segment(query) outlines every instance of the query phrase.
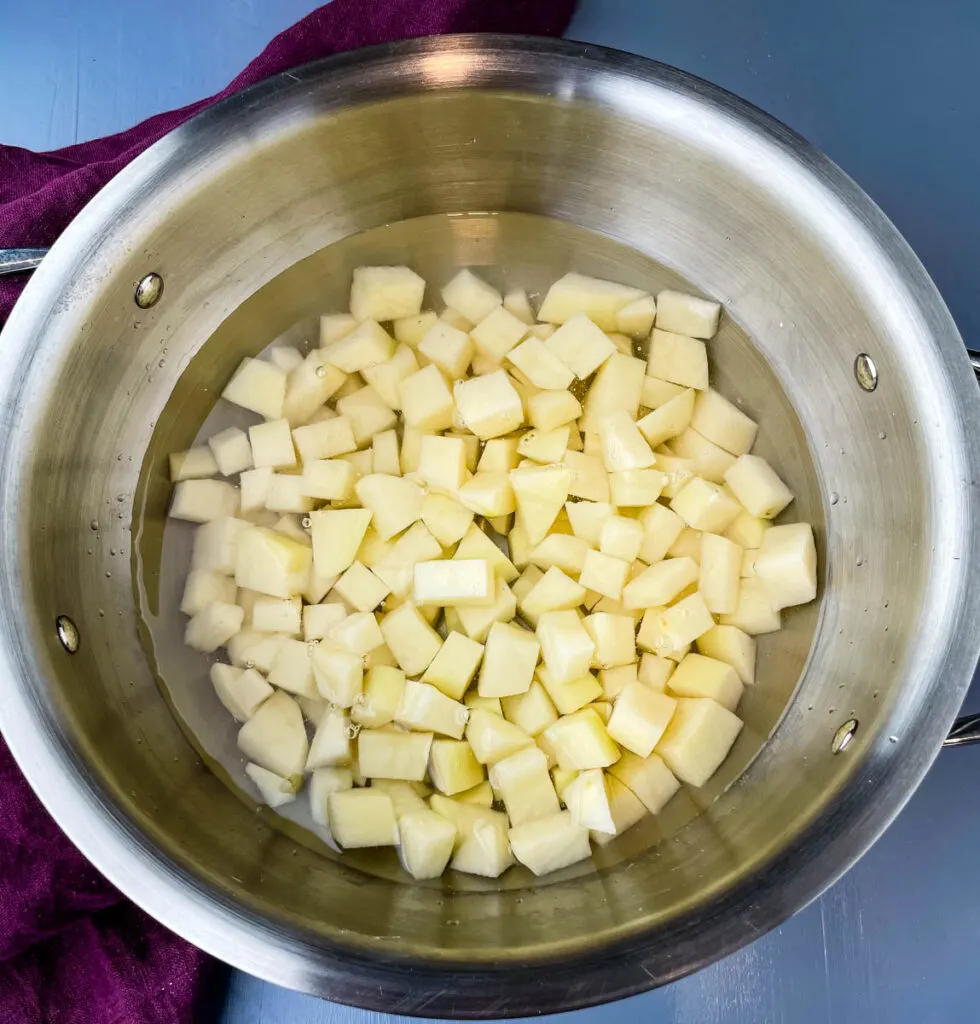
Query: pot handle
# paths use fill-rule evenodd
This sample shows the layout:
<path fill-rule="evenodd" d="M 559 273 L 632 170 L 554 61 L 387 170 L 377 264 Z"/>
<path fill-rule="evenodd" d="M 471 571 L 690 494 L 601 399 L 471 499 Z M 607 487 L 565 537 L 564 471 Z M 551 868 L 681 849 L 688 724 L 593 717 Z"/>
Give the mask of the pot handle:
<path fill-rule="evenodd" d="M 37 249 L 0 249 L 0 276 L 17 273 L 32 271 L 38 267 L 41 261 L 49 250 L 38 247 Z"/>
<path fill-rule="evenodd" d="M 37 268 L 49 250 L 38 247 L 37 249 L 0 249 L 0 275 L 29 272 Z M 980 715 L 963 716 L 956 721 L 944 743 L 944 747 L 955 747 L 980 743 Z M 980 352 L 968 349 L 968 354 L 975 373 L 980 381 Z"/>

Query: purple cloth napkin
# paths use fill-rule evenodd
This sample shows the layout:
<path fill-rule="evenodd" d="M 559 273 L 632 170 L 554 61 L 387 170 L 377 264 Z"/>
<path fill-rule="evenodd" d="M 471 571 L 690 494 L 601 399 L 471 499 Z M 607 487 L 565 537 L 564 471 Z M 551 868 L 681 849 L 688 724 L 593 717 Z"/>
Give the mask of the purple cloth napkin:
<path fill-rule="evenodd" d="M 4 744 L 0 741 L 0 1024 L 175 1024 L 192 1021 L 209 976 L 209 959 L 128 903 L 74 848 L 37 801 Z M 122 133 L 43 154 L 0 145 L 0 247 L 49 247 L 82 206 L 123 167 L 149 145 L 211 103 L 278 72 L 330 54 L 385 41 L 442 33 L 492 31 L 560 36 L 570 20 L 576 0 L 332 0 L 281 34 L 221 93 L 178 110 L 157 115 Z M 25 281 L 22 276 L 0 278 L 0 322 L 7 317 Z"/>

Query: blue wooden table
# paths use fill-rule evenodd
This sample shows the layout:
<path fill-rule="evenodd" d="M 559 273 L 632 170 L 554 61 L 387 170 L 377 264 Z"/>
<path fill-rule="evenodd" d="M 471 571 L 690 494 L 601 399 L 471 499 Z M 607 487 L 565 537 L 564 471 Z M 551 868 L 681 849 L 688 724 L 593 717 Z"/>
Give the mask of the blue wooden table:
<path fill-rule="evenodd" d="M 760 105 L 823 148 L 873 196 L 903 231 L 937 282 L 971 347 L 980 349 L 980 4 L 973 0 L 823 0 L 818 4 L 776 0 L 583 0 L 570 36 L 641 53 L 705 77 Z M 759 1024 L 839 1024 L 973 1022 L 980 1012 L 980 800 L 980 747 L 944 753 L 893 828 L 863 861 L 822 898 L 775 932 L 692 978 L 619 1005 L 550 1018 L 563 1024 Z M 69 4 L 61 0 L 0 0 L 0 141 L 44 150 L 120 129 L 145 116 L 217 90 L 278 31 L 316 6 L 311 0 L 171 0 L 165 5 L 133 5 L 114 0 Z M 234 972 L 216 999 L 222 1024 L 390 1024 L 402 1018 L 356 1011 L 290 993 Z M 975 685 L 967 710 L 980 711 L 980 686 Z"/>

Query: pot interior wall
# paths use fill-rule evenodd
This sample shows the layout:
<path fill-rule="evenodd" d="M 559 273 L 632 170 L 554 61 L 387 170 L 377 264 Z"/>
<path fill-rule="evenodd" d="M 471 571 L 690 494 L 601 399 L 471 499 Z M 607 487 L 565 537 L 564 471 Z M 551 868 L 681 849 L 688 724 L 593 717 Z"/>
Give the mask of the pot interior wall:
<path fill-rule="evenodd" d="M 36 698 L 49 707 L 65 741 L 134 841 L 162 848 L 206 898 L 229 902 L 314 949 L 331 946 L 394 957 L 506 964 L 587 951 L 615 938 L 654 933 L 667 950 L 696 935 L 716 898 L 763 867 L 832 802 L 885 728 L 895 728 L 898 696 L 915 705 L 918 611 L 937 585 L 929 572 L 934 450 L 897 339 L 915 349 L 917 325 L 888 310 L 887 293 L 866 293 L 854 283 L 861 250 L 817 226 L 821 198 L 794 179 L 762 180 L 748 153 L 742 164 L 693 122 L 608 112 L 588 100 L 469 89 L 378 99 L 342 111 L 330 89 L 315 98 L 302 87 L 259 122 L 246 114 L 218 139 L 192 138 L 173 183 L 151 182 L 160 205 L 139 215 L 135 239 L 106 238 L 94 271 L 74 292 L 86 315 L 73 345 L 29 370 L 38 405 L 23 471 L 25 637 L 50 685 Z M 345 306 L 350 267 L 365 262 L 408 262 L 436 282 L 458 265 L 488 266 L 495 281 L 541 285 L 569 268 L 655 288 L 678 279 L 724 302 L 730 315 L 711 349 L 715 381 L 763 423 L 759 452 L 771 458 L 798 496 L 793 515 L 815 523 L 826 585 L 821 605 L 787 615 L 788 629 L 763 644 L 762 681 L 743 704 L 747 727 L 727 765 L 704 791 L 679 795 L 660 821 L 647 821 L 588 863 L 541 884 L 517 872 L 500 887 L 454 878 L 422 886 L 404 883 L 388 855 L 335 859 L 322 845 L 239 798 L 188 743 L 154 677 L 133 595 L 146 594 L 160 673 L 171 687 L 206 691 L 205 664 L 182 653 L 172 609 L 174 581 L 185 567 L 176 555 L 152 575 L 161 551 L 165 453 L 192 440 L 236 361 L 312 315 Z M 164 298 L 152 311 L 135 308 L 132 287 L 150 269 L 164 275 Z M 857 388 L 851 366 L 859 351 L 873 351 L 884 384 L 872 395 Z M 53 623 L 69 613 L 81 631 L 82 648 L 69 658 L 56 642 Z M 862 723 L 846 758 L 830 754 L 833 732 L 850 716 Z M 476 211 L 509 211 L 530 216 L 446 216 Z M 132 578 L 141 554 L 148 576 Z"/>

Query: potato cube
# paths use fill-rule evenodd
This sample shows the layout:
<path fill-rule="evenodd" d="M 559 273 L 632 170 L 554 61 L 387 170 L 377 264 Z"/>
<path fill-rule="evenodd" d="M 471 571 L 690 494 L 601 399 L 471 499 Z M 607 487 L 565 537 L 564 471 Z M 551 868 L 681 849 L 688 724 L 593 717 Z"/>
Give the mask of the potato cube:
<path fill-rule="evenodd" d="M 409 677 L 422 674 L 438 652 L 442 644 L 441 638 L 424 619 L 416 608 L 409 604 L 402 604 L 382 618 L 380 625 L 385 642 L 394 655 L 399 665 Z"/>
<path fill-rule="evenodd" d="M 385 792 L 371 788 L 357 788 L 349 790 L 331 793 L 328 798 L 330 832 L 339 845 L 346 849 L 396 845 L 398 837 L 397 825 L 391 797 Z"/>
<path fill-rule="evenodd" d="M 314 501 L 303 493 L 302 477 L 294 474 L 281 474 L 273 473 L 266 492 L 265 506 L 268 511 L 284 513 L 305 513 L 311 511 L 314 505 Z M 280 532 L 289 532 L 284 529 Z"/>
<path fill-rule="evenodd" d="M 526 290 L 517 288 L 509 291 L 504 295 L 502 307 L 530 327 L 534 323 L 534 316 Z"/>
<path fill-rule="evenodd" d="M 584 563 L 579 579 L 580 585 L 615 600 L 620 600 L 630 567 L 628 562 L 590 549 L 586 554 Z"/>
<path fill-rule="evenodd" d="M 730 497 L 716 484 L 698 477 L 691 479 L 679 494 L 671 500 L 670 506 L 692 529 L 720 534 L 732 523 L 740 511 L 738 503 Z"/>
<path fill-rule="evenodd" d="M 699 298 L 672 290 L 663 290 L 657 296 L 657 324 L 664 329 L 697 338 L 708 339 L 713 337 L 717 331 L 721 308 L 719 303 Z"/>
<path fill-rule="evenodd" d="M 538 619 L 536 635 L 540 642 L 542 657 L 550 675 L 557 684 L 570 682 L 587 674 L 594 654 L 594 644 L 576 611 L 569 610 L 543 612 Z"/>
<path fill-rule="evenodd" d="M 416 732 L 406 732 L 388 727 L 362 730 L 358 738 L 358 767 L 362 775 L 368 778 L 399 779 L 410 781 L 422 781 L 427 771 L 429 755 L 433 739 L 432 733 Z"/>
<path fill-rule="evenodd" d="M 590 708 L 586 707 L 572 714 L 565 715 L 546 729 L 542 734 L 553 747 L 559 767 L 568 770 L 582 770 L 607 767 L 619 758 L 620 751 L 609 735 L 600 717 Z"/>
<path fill-rule="evenodd" d="M 445 869 L 453 852 L 457 831 L 454 824 L 426 807 L 398 819 L 399 852 L 404 867 L 413 877 L 420 880 L 440 877 Z"/>
<path fill-rule="evenodd" d="M 205 653 L 212 653 L 224 644 L 241 629 L 244 618 L 244 612 L 237 604 L 215 601 L 206 605 L 191 618 L 185 628 L 184 642 L 189 646 Z"/>
<path fill-rule="evenodd" d="M 759 578 L 741 578 L 738 603 L 734 612 L 719 616 L 719 624 L 734 626 L 751 636 L 777 631 L 781 628 L 780 610 L 774 609 L 767 589 Z"/>
<path fill-rule="evenodd" d="M 295 800 L 296 795 L 296 787 L 293 783 L 253 763 L 248 763 L 245 768 L 246 774 L 260 792 L 263 802 L 273 809 Z"/>
<path fill-rule="evenodd" d="M 631 420 L 637 418 L 641 398 L 645 371 L 644 360 L 616 351 L 599 369 L 584 400 L 583 413 L 579 421 L 579 427 L 585 434 L 598 432 L 601 419 L 609 413 L 617 411 L 625 412 Z"/>
<path fill-rule="evenodd" d="M 327 420 L 296 427 L 292 432 L 292 438 L 304 464 L 315 460 L 328 459 L 357 450 L 357 445 L 351 425 L 345 417 L 338 416 Z"/>
<path fill-rule="evenodd" d="M 674 699 L 639 682 L 627 684 L 617 699 L 607 729 L 609 736 L 622 746 L 640 757 L 648 757 L 663 734 L 674 712 L 676 704 Z"/>
<path fill-rule="evenodd" d="M 205 523 L 232 516 L 238 511 L 240 502 L 238 490 L 230 484 L 210 479 L 186 479 L 176 484 L 168 515 L 173 518 L 199 523 Z"/>
<path fill-rule="evenodd" d="M 742 549 L 732 541 L 712 533 L 702 533 L 700 539 L 700 571 L 698 588 L 710 612 L 717 614 L 734 612 L 738 602 L 742 556 Z"/>
<path fill-rule="evenodd" d="M 363 656 L 352 651 L 333 641 L 324 640 L 308 651 L 307 656 L 313 670 L 316 683 L 316 689 L 323 698 L 341 707 L 348 708 L 352 706 L 361 694 L 363 689 Z"/>
<path fill-rule="evenodd" d="M 636 424 L 623 409 L 605 414 L 599 421 L 599 432 L 604 466 L 608 472 L 613 473 L 624 470 L 649 468 L 655 464 L 656 457 L 638 429 Z"/>
<path fill-rule="evenodd" d="M 679 435 L 690 426 L 696 405 L 695 398 L 698 393 L 693 389 L 686 389 L 675 397 L 668 400 L 637 422 L 637 427 L 650 446 L 654 448 Z M 715 394 L 715 392 L 701 392 L 701 394 Z"/>
<path fill-rule="evenodd" d="M 356 267 L 353 272 L 350 296 L 350 311 L 356 320 L 388 321 L 419 315 L 426 281 L 407 266 Z"/>
<path fill-rule="evenodd" d="M 631 302 L 618 310 L 616 318 L 616 329 L 634 339 L 644 339 L 649 336 L 656 316 L 656 304 L 654 298 L 648 294 Z"/>
<path fill-rule="evenodd" d="M 534 745 L 532 738 L 517 726 L 507 721 L 500 715 L 481 708 L 471 707 L 469 721 L 466 728 L 466 739 L 470 745 L 477 760 L 482 764 L 494 764 L 523 748 Z"/>
<path fill-rule="evenodd" d="M 599 538 L 599 550 L 604 554 L 631 562 L 638 557 L 644 534 L 644 528 L 638 520 L 616 515 L 606 519 L 601 528 Z"/>
<path fill-rule="evenodd" d="M 764 536 L 755 565 L 756 576 L 763 586 L 774 609 L 778 611 L 786 607 L 807 603 L 817 596 L 817 570 L 816 553 L 812 529 L 806 522 L 771 527 Z"/>
<path fill-rule="evenodd" d="M 703 341 L 655 327 L 652 332 L 647 369 L 649 375 L 688 388 L 703 390 L 709 386 L 709 377 L 707 351 Z"/>
<path fill-rule="evenodd" d="M 229 639 L 226 648 L 229 659 L 235 666 L 246 668 L 255 668 L 265 673 L 270 671 L 280 647 L 287 638 L 274 634 L 265 634 L 250 630 L 242 630 Z"/>
<path fill-rule="evenodd" d="M 217 602 L 231 604 L 235 603 L 237 590 L 234 580 L 213 569 L 194 569 L 187 576 L 180 607 L 182 613 L 189 616 L 194 616 L 210 603 Z"/>
<path fill-rule="evenodd" d="M 435 739 L 430 750 L 429 770 L 433 785 L 440 792 L 448 796 L 463 793 L 480 784 L 484 779 L 484 769 L 476 759 L 468 742 L 462 740 L 444 739 Z"/>
<path fill-rule="evenodd" d="M 714 483 L 721 484 L 728 470 L 734 465 L 735 457 L 690 427 L 671 440 L 670 447 L 677 456 L 690 460 L 697 474 Z"/>
<path fill-rule="evenodd" d="M 531 425 L 537 429 L 548 430 L 570 423 L 581 415 L 583 409 L 577 398 L 568 391 L 542 391 L 527 400 L 527 418 Z"/>
<path fill-rule="evenodd" d="M 395 347 L 393 338 L 374 320 L 368 319 L 359 323 L 355 329 L 329 346 L 325 353 L 330 364 L 349 374 L 355 373 L 373 365 L 383 363 L 391 359 Z"/>
<path fill-rule="evenodd" d="M 649 565 L 661 561 L 684 529 L 684 522 L 676 512 L 659 504 L 653 504 L 641 513 L 638 520 L 645 530 L 638 557 Z"/>
<path fill-rule="evenodd" d="M 616 507 L 604 501 L 583 500 L 576 502 L 566 502 L 565 508 L 573 533 L 591 545 L 598 545 L 602 527 L 607 520 L 616 514 Z"/>
<path fill-rule="evenodd" d="M 625 508 L 644 508 L 653 504 L 663 491 L 667 479 L 665 474 L 657 469 L 633 469 L 609 473 L 610 499 L 614 505 Z"/>
<path fill-rule="evenodd" d="M 365 509 L 371 510 L 371 524 L 382 540 L 388 540 L 409 527 L 420 518 L 425 492 L 419 485 L 407 478 L 377 474 L 370 474 L 358 480 L 354 487 L 357 498 Z"/>
<path fill-rule="evenodd" d="M 271 420 L 281 418 L 286 391 L 287 374 L 272 364 L 261 360 L 245 357 L 222 392 L 222 398 Z"/>
<path fill-rule="evenodd" d="M 462 739 L 469 713 L 464 705 L 448 697 L 435 687 L 429 684 L 408 680 L 404 685 L 401 701 L 395 716 L 395 724 L 407 729 L 444 735 L 457 740 Z"/>
<path fill-rule="evenodd" d="M 757 431 L 757 424 L 753 420 L 720 394 L 712 389 L 699 392 L 689 424 L 701 435 L 727 451 L 737 456 L 743 455 L 751 450 Z"/>
<path fill-rule="evenodd" d="M 625 586 L 622 593 L 623 604 L 628 609 L 647 608 L 667 604 L 671 601 L 687 587 L 698 579 L 698 565 L 691 558 L 671 558 L 648 567 Z"/>
<path fill-rule="evenodd" d="M 700 565 L 702 532 L 685 527 L 671 546 L 667 553 L 668 559 L 687 558 Z"/>
<path fill-rule="evenodd" d="M 318 349 L 309 353 L 299 366 L 291 371 L 288 379 L 282 415 L 294 428 L 311 422 L 328 410 L 324 404 L 348 382 L 348 375 L 328 362 L 326 350 Z"/>
<path fill-rule="evenodd" d="M 415 563 L 413 599 L 417 605 L 431 604 L 441 606 L 451 605 L 458 606 L 487 605 L 493 601 L 495 594 L 495 578 L 492 567 L 487 560 L 439 560 Z"/>
<path fill-rule="evenodd" d="M 499 697 L 525 693 L 530 686 L 540 653 L 540 645 L 535 635 L 513 625 L 495 621 L 489 629 L 478 683 L 479 695 L 485 697 Z"/>
<path fill-rule="evenodd" d="M 301 628 L 302 600 L 298 597 L 283 599 L 257 595 L 252 608 L 251 620 L 252 628 L 260 631 L 281 633 L 293 636 L 299 635 Z"/>
<path fill-rule="evenodd" d="M 557 711 L 542 684 L 536 679 L 532 683 L 528 691 L 523 694 L 504 697 L 501 701 L 504 717 L 525 731 L 529 736 L 536 736 L 559 718 Z"/>
<path fill-rule="evenodd" d="M 203 479 L 215 475 L 219 470 L 217 461 L 210 447 L 196 447 L 187 451 L 172 453 L 169 457 L 170 481 L 179 482 L 184 480 Z M 249 448 L 249 464 L 251 461 L 251 453 Z"/>
<path fill-rule="evenodd" d="M 508 472 L 516 467 L 519 461 L 517 453 L 517 447 L 520 440 L 516 437 L 506 437 L 488 440 L 483 446 L 483 450 L 480 456 L 477 468 L 477 472 Z"/>
<path fill-rule="evenodd" d="M 463 505 L 475 513 L 490 519 L 510 515 L 516 508 L 514 492 L 507 473 L 478 472 L 456 491 L 456 497 Z"/>
<path fill-rule="evenodd" d="M 442 289 L 441 296 L 448 306 L 462 314 L 472 324 L 478 324 L 502 303 L 502 296 L 498 291 L 467 269 L 463 269 Z"/>
<path fill-rule="evenodd" d="M 648 812 L 646 808 L 630 789 L 613 776 L 607 775 L 606 782 L 610 814 L 614 830 L 612 833 L 590 830 L 590 838 L 600 846 L 605 846 L 617 836 L 628 830 L 645 817 Z"/>
<path fill-rule="evenodd" d="M 579 575 L 584 567 L 586 557 L 590 550 L 588 543 L 579 537 L 556 530 L 547 536 L 527 553 L 527 560 L 540 568 L 558 567 L 568 574 Z"/>
<path fill-rule="evenodd" d="M 399 668 L 378 664 L 368 671 L 363 682 L 363 693 L 355 695 L 352 703 L 351 718 L 358 725 L 374 728 L 387 725 L 393 722 L 401 702 L 405 684 L 405 675 Z"/>
<path fill-rule="evenodd" d="M 352 757 L 349 724 L 346 714 L 337 710 L 328 710 L 322 716 L 317 725 L 305 766 L 307 771 L 328 767 L 338 767 L 350 765 Z"/>
<path fill-rule="evenodd" d="M 389 587 L 396 598 L 403 599 L 407 597 L 412 589 L 414 577 L 414 566 L 417 562 L 434 560 L 442 556 L 442 548 L 422 522 L 416 522 L 397 540 L 383 556 L 377 559 L 371 567 L 375 574 Z"/>
<path fill-rule="evenodd" d="M 575 823 L 582 827 L 599 832 L 614 835 L 616 831 L 610 804 L 611 800 L 606 776 L 602 769 L 590 769 L 580 773 L 564 790 L 563 799 Z"/>
<path fill-rule="evenodd" d="M 401 472 L 398 436 L 394 428 L 374 435 L 371 446 L 372 462 L 371 469 L 372 473 L 394 476 L 400 476 Z"/>
<path fill-rule="evenodd" d="M 497 360 L 502 360 L 521 340 L 527 334 L 528 326 L 501 306 L 497 306 L 481 320 L 477 324 L 471 331 L 471 336 L 477 347 L 483 354 Z"/>
<path fill-rule="evenodd" d="M 527 534 L 529 544 L 535 546 L 545 538 L 567 499 L 573 473 L 564 466 L 518 468 L 510 472 L 509 477 L 515 496 L 517 512 Z"/>
<path fill-rule="evenodd" d="M 506 816 L 487 811 L 487 817 L 473 822 L 468 833 L 459 846 L 451 865 L 454 870 L 485 877 L 496 878 L 515 862 L 509 844 Z"/>
<path fill-rule="evenodd" d="M 633 617 L 602 612 L 597 612 L 585 617 L 584 626 L 594 644 L 592 667 L 603 669 L 608 669 L 632 664 L 637 658 L 635 642 L 635 623 Z"/>
<path fill-rule="evenodd" d="M 578 452 L 566 451 L 562 460 L 564 464 L 573 473 L 569 489 L 569 495 L 590 501 L 606 503 L 610 500 L 609 479 L 601 458 Z"/>
<path fill-rule="evenodd" d="M 583 708 L 598 698 L 602 696 L 602 688 L 592 673 L 586 673 L 579 678 L 565 683 L 557 683 L 544 666 L 539 666 L 536 675 L 560 715 L 569 715 Z"/>
<path fill-rule="evenodd" d="M 645 376 L 641 387 L 641 406 L 652 410 L 657 409 L 686 390 L 682 386 L 651 376 Z"/>
<path fill-rule="evenodd" d="M 428 493 L 424 499 L 420 519 L 441 545 L 447 547 L 461 540 L 473 523 L 474 513 L 466 508 L 453 498 L 440 494 Z"/>
<path fill-rule="evenodd" d="M 549 772 L 547 755 L 532 745 L 494 763 L 489 771 L 491 785 L 505 805 L 512 827 L 549 816 L 561 811 Z"/>
<path fill-rule="evenodd" d="M 507 353 L 507 359 L 524 374 L 534 386 L 543 390 L 561 391 L 567 389 L 575 378 L 572 372 L 547 346 L 540 338 L 530 337 Z"/>
<path fill-rule="evenodd" d="M 242 753 L 250 760 L 286 779 L 303 774 L 309 747 L 303 717 L 299 707 L 291 697 L 283 692 L 276 692 L 265 700 L 239 730 L 237 744 Z"/>
<path fill-rule="evenodd" d="M 540 308 L 538 316 L 540 320 L 561 324 L 580 314 L 586 314 L 604 331 L 618 331 L 618 313 L 632 303 L 645 298 L 643 290 L 616 283 L 590 277 L 571 271 L 552 284 Z"/>
<path fill-rule="evenodd" d="M 314 770 L 311 777 L 308 793 L 311 815 L 315 823 L 323 827 L 329 827 L 329 818 L 328 801 L 332 793 L 351 790 L 353 786 L 353 773 L 349 767 L 329 767 Z"/>
<path fill-rule="evenodd" d="M 757 456 L 743 454 L 725 472 L 724 479 L 734 494 L 751 515 L 766 520 L 775 518 L 793 499 L 793 495 L 766 460 Z M 761 536 L 756 544 L 750 546 L 761 546 Z"/>
<path fill-rule="evenodd" d="M 344 572 L 353 563 L 372 517 L 370 509 L 336 509 L 311 513 L 311 531 L 313 546 L 313 559 L 317 573 L 322 576 L 334 576 Z"/>
<path fill-rule="evenodd" d="M 217 697 L 222 704 L 237 721 L 244 722 L 254 715 L 259 706 L 275 692 L 258 671 L 251 669 L 245 670 L 241 668 L 216 662 L 210 668 L 210 678 Z"/>
<path fill-rule="evenodd" d="M 661 612 L 659 616 L 660 627 L 668 640 L 668 650 L 675 650 L 691 643 L 715 624 L 700 593 L 694 593 Z M 666 656 L 664 650 L 659 652 Z"/>
<path fill-rule="evenodd" d="M 252 527 L 238 531 L 235 569 L 235 578 L 238 586 L 275 597 L 289 598 L 300 592 L 308 580 L 313 558 L 313 552 L 308 544 L 295 540 L 275 531 L 260 527 Z"/>
<path fill-rule="evenodd" d="M 680 787 L 680 783 L 658 754 L 654 753 L 645 758 L 641 758 L 626 750 L 620 760 L 608 769 L 609 775 L 628 788 L 641 802 L 651 814 L 657 814 L 676 793 Z"/>
<path fill-rule="evenodd" d="M 743 691 L 743 685 L 734 669 L 726 663 L 707 656 L 692 653 L 686 656 L 671 677 L 668 686 L 674 695 L 680 697 L 710 697 L 732 712 L 736 710 Z"/>
<path fill-rule="evenodd" d="M 598 675 L 599 681 L 603 691 L 603 696 L 608 701 L 614 701 L 630 683 L 636 682 L 638 677 L 637 666 L 632 664 L 599 670 Z M 603 718 L 607 723 L 612 711 L 612 705 L 595 703 L 593 707 Z M 609 709 L 605 713 L 602 709 Z"/>
<path fill-rule="evenodd" d="M 588 830 L 576 824 L 569 812 L 561 812 L 511 828 L 509 835 L 511 849 L 515 858 L 537 875 L 543 875 L 588 858 L 591 852 Z"/>
<path fill-rule="evenodd" d="M 470 690 L 465 695 L 463 699 L 464 704 L 472 710 L 479 709 L 502 717 L 503 713 L 500 698 L 488 698 L 480 697 L 475 690 Z"/>
<path fill-rule="evenodd" d="M 428 331 L 439 319 L 437 313 L 430 311 L 426 311 L 414 316 L 396 319 L 392 325 L 395 338 L 398 343 L 407 345 L 414 349 L 418 347 L 422 339 Z"/>
<path fill-rule="evenodd" d="M 438 368 L 430 364 L 403 380 L 399 385 L 402 412 L 405 425 L 421 431 L 437 431 L 452 428 L 455 409 L 452 392 Z"/>
<path fill-rule="evenodd" d="M 666 480 L 661 497 L 671 499 L 679 493 L 695 475 L 695 465 L 692 460 L 668 455 L 663 453 L 663 449 L 659 449 L 657 453 L 658 466 L 666 476 Z"/>
<path fill-rule="evenodd" d="M 505 372 L 497 371 L 481 377 L 457 382 L 453 393 L 457 409 L 463 422 L 470 431 L 484 440 L 500 436 L 520 427 L 525 419 L 521 398 Z"/>
<path fill-rule="evenodd" d="M 676 667 L 676 663 L 653 653 L 643 653 L 640 658 L 637 677 L 640 682 L 656 690 L 664 691 L 669 680 Z M 710 629 L 701 639 L 711 633 Z"/>
<path fill-rule="evenodd" d="M 682 698 L 677 701 L 677 707 L 670 725 L 657 745 L 657 752 L 674 775 L 683 782 L 696 787 L 703 786 L 714 773 L 728 754 L 743 725 L 742 721 L 711 698 Z"/>
<path fill-rule="evenodd" d="M 585 379 L 597 370 L 616 350 L 615 346 L 597 325 L 584 314 L 577 314 L 565 322 L 544 343 L 547 349 L 579 379 Z"/>
<path fill-rule="evenodd" d="M 550 611 L 573 609 L 582 604 L 586 593 L 585 589 L 556 567 L 551 567 L 531 587 L 519 603 L 521 614 L 535 627 L 541 614 Z"/>
<path fill-rule="evenodd" d="M 461 438 L 435 435 L 425 435 L 421 439 L 418 468 L 417 472 L 423 481 L 433 487 L 447 491 L 454 492 L 463 485 L 468 476 L 466 446 Z"/>
<path fill-rule="evenodd" d="M 463 377 L 466 373 L 474 354 L 473 341 L 468 333 L 442 321 L 436 321 L 427 332 L 418 346 L 418 351 L 452 379 Z"/>
<path fill-rule="evenodd" d="M 340 577 L 334 587 L 334 591 L 348 603 L 362 613 L 372 612 L 381 604 L 390 592 L 389 588 L 369 569 L 356 560 Z"/>
<path fill-rule="evenodd" d="M 264 510 L 269 488 L 272 482 L 274 471 L 271 466 L 242 472 L 240 476 L 240 508 L 243 513 Z"/>
<path fill-rule="evenodd" d="M 397 421 L 397 415 L 372 386 L 366 386 L 339 399 L 336 404 L 337 411 L 350 425 L 357 445 L 366 444 L 377 434 L 393 428 Z M 367 469 L 372 467 L 369 461 Z"/>
<path fill-rule="evenodd" d="M 725 663 L 732 667 L 743 684 L 749 685 L 755 683 L 756 644 L 754 640 L 739 628 L 729 625 L 717 625 L 700 636 L 695 643 L 700 654 Z"/>
<path fill-rule="evenodd" d="M 565 454 L 569 435 L 569 425 L 549 431 L 528 430 L 521 438 L 518 447 L 518 453 L 525 458 L 544 464 L 561 462 Z"/>
<path fill-rule="evenodd" d="M 492 605 L 477 607 L 461 607 L 456 610 L 463 631 L 471 639 L 481 643 L 485 641 L 493 624 L 497 622 L 509 623 L 516 613 L 516 599 L 508 586 L 498 575 L 495 598 Z"/>

